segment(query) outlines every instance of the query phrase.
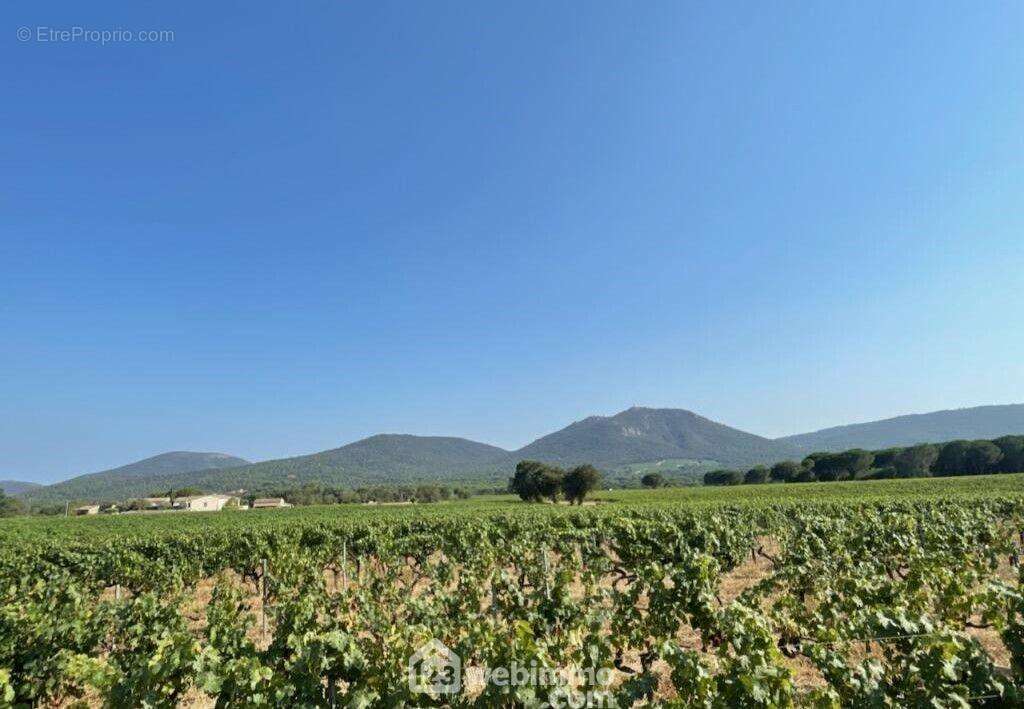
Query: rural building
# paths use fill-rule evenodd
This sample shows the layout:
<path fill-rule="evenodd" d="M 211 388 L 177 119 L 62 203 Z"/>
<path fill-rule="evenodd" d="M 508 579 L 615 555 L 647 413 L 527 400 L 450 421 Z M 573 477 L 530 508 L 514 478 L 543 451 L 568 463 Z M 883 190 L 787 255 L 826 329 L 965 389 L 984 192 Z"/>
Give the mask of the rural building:
<path fill-rule="evenodd" d="M 100 509 L 100 505 L 86 505 L 76 508 L 74 511 L 76 515 L 94 515 L 99 513 Z"/>
<path fill-rule="evenodd" d="M 175 506 L 184 510 L 197 512 L 208 511 L 219 511 L 226 507 L 240 507 L 240 501 L 238 497 L 230 495 L 220 494 L 209 494 L 203 495 L 179 498 L 175 499 Z"/>
<path fill-rule="evenodd" d="M 292 506 L 282 498 L 262 498 L 253 500 L 252 507 L 254 509 L 277 508 L 284 508 Z"/>

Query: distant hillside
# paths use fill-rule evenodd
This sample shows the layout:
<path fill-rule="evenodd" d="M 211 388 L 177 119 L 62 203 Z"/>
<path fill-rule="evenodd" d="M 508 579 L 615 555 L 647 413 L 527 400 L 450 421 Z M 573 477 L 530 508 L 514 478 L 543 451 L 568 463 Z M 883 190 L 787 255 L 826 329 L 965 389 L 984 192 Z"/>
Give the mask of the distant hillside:
<path fill-rule="evenodd" d="M 0 491 L 9 496 L 17 495 L 32 489 L 41 487 L 39 483 L 10 480 L 0 480 Z"/>
<path fill-rule="evenodd" d="M 827 429 L 773 440 L 741 431 L 681 409 L 632 408 L 611 416 L 590 416 L 512 452 L 462 438 L 385 434 L 373 436 L 338 448 L 314 454 L 255 463 L 217 453 L 168 453 L 112 470 L 82 476 L 54 485 L 30 489 L 21 495 L 30 502 L 97 501 L 120 500 L 171 488 L 194 487 L 210 491 L 249 490 L 289 487 L 311 482 L 345 488 L 427 482 L 504 484 L 520 459 L 536 459 L 564 466 L 590 462 L 607 472 L 609 481 L 632 482 L 645 470 L 655 469 L 680 483 L 694 479 L 713 467 L 742 468 L 760 463 L 799 458 L 815 450 L 844 450 L 855 447 L 873 449 L 962 438 L 994 438 L 1005 434 L 1024 433 L 1024 404 L 937 412 Z"/>
<path fill-rule="evenodd" d="M 192 452 L 168 452 L 113 469 L 79 476 L 53 485 L 33 488 L 22 495 L 28 502 L 56 502 L 84 500 L 117 500 L 133 494 L 146 494 L 159 487 L 154 488 L 154 481 L 169 475 L 187 475 L 193 471 L 222 468 L 247 464 L 245 459 L 220 453 Z"/>
<path fill-rule="evenodd" d="M 209 464 L 186 469 L 167 467 L 137 477 L 120 475 L 114 480 L 108 475 L 126 468 L 78 478 L 43 489 L 27 497 L 32 501 L 60 499 L 118 500 L 171 488 L 194 487 L 208 491 L 249 490 L 271 487 L 283 487 L 315 481 L 334 486 L 350 488 L 369 485 L 407 483 L 431 480 L 454 482 L 462 480 L 491 480 L 500 478 L 498 471 L 508 452 L 499 448 L 459 438 L 429 437 L 384 434 L 367 438 L 339 448 L 303 456 L 252 463 L 233 457 L 222 465 Z"/>
<path fill-rule="evenodd" d="M 681 409 L 655 409 L 634 407 L 610 417 L 594 416 L 572 424 L 561 430 L 543 437 L 514 453 L 514 459 L 536 459 L 563 465 L 570 465 L 588 462 L 605 469 L 614 468 L 633 463 L 671 459 L 713 460 L 724 466 L 741 466 L 778 461 L 794 454 L 796 450 L 787 443 L 775 441 L 741 431 Z"/>
<path fill-rule="evenodd" d="M 1008 434 L 1024 434 L 1024 404 L 985 406 L 902 416 L 878 421 L 834 427 L 808 433 L 785 437 L 776 440 L 795 446 L 805 453 L 815 451 L 839 451 L 854 448 L 876 449 L 911 445 L 922 442 L 940 442 L 958 439 L 991 439 Z"/>
<path fill-rule="evenodd" d="M 241 460 L 223 456 L 216 460 L 167 460 L 168 456 L 217 454 L 168 454 L 117 469 L 80 477 L 25 494 L 30 501 L 96 500 L 120 500 L 171 488 L 194 487 L 208 491 L 255 490 L 295 486 L 312 481 L 343 488 L 425 482 L 504 484 L 519 460 L 533 458 L 566 466 L 588 462 L 620 477 L 635 477 L 636 464 L 672 462 L 672 478 L 692 477 L 691 473 L 719 465 L 737 467 L 795 456 L 798 452 L 791 446 L 734 429 L 684 410 L 633 408 L 610 417 L 590 417 L 540 439 L 515 452 L 461 438 L 382 434 L 315 454 L 241 465 Z"/>
<path fill-rule="evenodd" d="M 380 434 L 334 449 L 303 456 L 261 462 L 230 469 L 163 477 L 164 486 L 189 485 L 211 490 L 256 489 L 263 487 L 277 487 L 316 481 L 333 486 L 350 488 L 383 484 L 398 484 L 431 481 L 451 482 L 489 480 L 496 478 L 508 452 L 500 448 L 460 438 L 448 437 L 426 437 L 402 434 Z"/>

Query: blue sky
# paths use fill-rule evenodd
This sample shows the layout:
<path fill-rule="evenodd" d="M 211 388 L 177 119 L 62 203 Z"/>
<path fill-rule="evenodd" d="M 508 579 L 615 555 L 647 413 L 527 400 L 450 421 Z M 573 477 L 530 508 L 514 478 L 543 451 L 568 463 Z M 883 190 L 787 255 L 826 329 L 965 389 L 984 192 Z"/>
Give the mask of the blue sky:
<path fill-rule="evenodd" d="M 45 481 L 120 464 L 166 450 L 216 450 L 258 459 L 320 451 L 378 432 L 458 435 L 513 448 L 589 414 L 611 414 L 633 404 L 682 407 L 762 435 L 780 435 L 910 412 L 1024 400 L 1024 209 L 1024 6 L 1018 3 L 364 3 L 319 1 L 298 3 L 7 3 L 1 12 L 0 69 L 0 476 Z M 173 42 L 39 41 L 39 32 L 77 27 L 92 31 L 170 30 Z"/>

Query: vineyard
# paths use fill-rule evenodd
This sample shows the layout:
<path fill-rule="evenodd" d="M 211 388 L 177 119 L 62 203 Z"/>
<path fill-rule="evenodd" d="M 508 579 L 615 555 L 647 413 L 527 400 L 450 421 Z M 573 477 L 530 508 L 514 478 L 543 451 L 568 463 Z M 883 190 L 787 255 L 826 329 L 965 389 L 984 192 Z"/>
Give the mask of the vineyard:
<path fill-rule="evenodd" d="M 81 520 L 13 520 L 0 525 L 0 706 L 471 706 L 931 706 L 1007 706 L 1024 702 L 1024 591 L 1018 562 L 1024 527 L 1024 476 L 990 478 L 755 486 L 738 496 L 727 490 L 603 493 L 593 506 L 530 505 L 506 500 L 385 508 L 313 508 L 275 513 L 170 515 Z M 411 684 L 408 661 L 432 641 L 459 659 L 461 682 Z M 530 682 L 495 681 L 494 668 L 530 668 Z"/>

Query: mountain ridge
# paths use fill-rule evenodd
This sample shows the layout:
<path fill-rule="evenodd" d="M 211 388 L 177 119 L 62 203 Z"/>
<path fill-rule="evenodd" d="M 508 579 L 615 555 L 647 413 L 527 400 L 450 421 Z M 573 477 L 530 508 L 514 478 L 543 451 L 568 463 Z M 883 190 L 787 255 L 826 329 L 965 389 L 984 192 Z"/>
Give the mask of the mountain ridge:
<path fill-rule="evenodd" d="M 106 471 L 101 471 L 21 493 L 27 501 L 116 500 L 170 488 L 193 487 L 215 491 L 284 487 L 313 482 L 351 488 L 384 484 L 413 484 L 422 482 L 502 484 L 520 459 L 534 458 L 565 466 L 589 462 L 608 471 L 625 470 L 641 464 L 671 461 L 739 468 L 786 459 L 797 459 L 817 450 L 843 450 L 856 447 L 877 449 L 923 442 L 939 442 L 961 438 L 994 438 L 1000 435 L 1024 433 L 1024 403 L 955 409 L 903 416 L 772 439 L 736 429 L 684 409 L 652 408 L 635 406 L 608 416 L 588 416 L 512 451 L 464 438 L 405 434 L 378 434 L 334 448 L 310 454 L 253 463 L 222 453 L 169 452 Z M 212 456 L 198 465 L 174 456 Z"/>
<path fill-rule="evenodd" d="M 143 485 L 146 490 L 132 494 L 147 494 L 150 490 L 148 481 L 159 475 L 174 474 L 185 474 L 207 469 L 225 467 L 229 465 L 250 464 L 243 458 L 215 452 L 170 451 L 114 468 L 78 476 L 50 485 L 30 489 L 21 493 L 22 497 L 31 502 L 48 502 L 83 499 L 95 499 L 101 501 L 123 499 L 120 490 L 125 487 L 139 491 Z"/>
<path fill-rule="evenodd" d="M 1024 433 L 1024 404 L 1006 404 L 948 409 L 924 413 L 902 415 L 874 421 L 830 427 L 816 431 L 788 436 L 775 439 L 795 446 L 806 454 L 815 451 L 838 451 L 853 448 L 877 449 L 912 445 L 927 442 L 940 442 L 958 439 L 992 439 L 1000 436 Z"/>
<path fill-rule="evenodd" d="M 634 407 L 610 416 L 590 416 L 513 451 L 463 438 L 404 434 L 378 434 L 335 448 L 312 454 L 239 465 L 206 465 L 188 470 L 150 469 L 141 475 L 126 475 L 123 471 L 171 454 L 164 454 L 116 469 L 82 476 L 24 494 L 29 502 L 61 500 L 71 498 L 104 501 L 144 495 L 157 490 L 188 487 L 221 491 L 295 486 L 315 482 L 350 488 L 380 484 L 411 484 L 421 482 L 502 484 L 520 459 L 533 457 L 568 466 L 588 462 L 610 470 L 630 464 L 679 459 L 712 461 L 725 465 L 743 465 L 766 462 L 794 451 L 790 447 L 710 420 L 686 410 Z"/>
<path fill-rule="evenodd" d="M 512 453 L 519 459 L 534 458 L 564 465 L 571 465 L 589 462 L 600 467 L 615 467 L 627 464 L 675 458 L 716 460 L 724 465 L 741 466 L 765 462 L 796 452 L 787 445 L 716 422 L 685 409 L 654 408 L 634 406 L 611 416 L 591 416 L 540 438 Z"/>

